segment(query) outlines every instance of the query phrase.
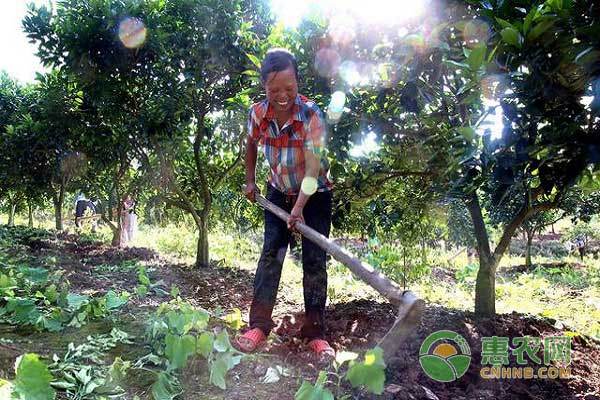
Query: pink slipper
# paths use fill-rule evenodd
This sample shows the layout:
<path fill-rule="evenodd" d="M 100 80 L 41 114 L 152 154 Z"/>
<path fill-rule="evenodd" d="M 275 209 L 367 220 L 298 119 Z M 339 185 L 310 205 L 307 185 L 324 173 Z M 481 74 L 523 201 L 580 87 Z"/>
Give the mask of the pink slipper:
<path fill-rule="evenodd" d="M 324 359 L 330 359 L 335 357 L 335 352 L 333 348 L 329 344 L 326 340 L 320 339 L 313 339 L 308 344 L 310 348 L 319 358 Z"/>
<path fill-rule="evenodd" d="M 255 351 L 260 345 L 266 341 L 266 336 L 260 328 L 253 328 L 242 335 L 237 337 L 235 341 L 236 347 L 240 350 L 244 352 L 249 353 Z"/>

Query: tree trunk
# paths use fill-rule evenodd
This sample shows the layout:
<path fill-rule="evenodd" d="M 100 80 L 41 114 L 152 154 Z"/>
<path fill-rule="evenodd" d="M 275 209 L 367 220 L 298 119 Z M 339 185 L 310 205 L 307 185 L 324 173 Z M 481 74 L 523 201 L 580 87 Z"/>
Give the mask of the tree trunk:
<path fill-rule="evenodd" d="M 475 312 L 476 316 L 490 318 L 495 315 L 495 275 L 497 266 L 497 262 L 491 257 L 480 254 L 479 260 L 480 264 L 476 280 L 475 307 Z"/>
<path fill-rule="evenodd" d="M 33 218 L 33 206 L 30 201 L 29 203 L 28 201 L 28 226 L 29 228 L 33 228 L 34 227 Z"/>
<path fill-rule="evenodd" d="M 477 274 L 475 292 L 475 313 L 477 317 L 483 317 L 490 318 L 495 315 L 495 275 L 498 262 L 492 254 L 489 243 L 489 236 L 486 229 L 479 200 L 475 193 L 465 202 L 472 218 L 477 245 L 477 249 L 479 257 L 479 269 Z"/>
<path fill-rule="evenodd" d="M 533 236 L 533 231 L 526 230 L 527 243 L 526 248 L 526 256 L 525 263 L 528 270 L 532 266 L 531 255 L 531 251 Z"/>
<path fill-rule="evenodd" d="M 62 211 L 62 203 L 56 202 L 54 203 L 55 219 L 55 227 L 57 231 L 61 231 L 63 230 Z"/>
<path fill-rule="evenodd" d="M 197 244 L 197 248 L 196 267 L 200 268 L 209 267 L 209 257 L 208 234 L 208 213 L 203 212 L 201 218 L 201 222 L 198 226 L 199 231 L 199 235 Z"/>
<path fill-rule="evenodd" d="M 63 223 L 62 208 L 64 201 L 64 193 L 65 187 L 63 183 L 61 183 L 58 193 L 54 192 L 52 193 L 53 197 L 54 208 L 55 214 L 55 227 L 57 231 L 63 231 Z"/>
<path fill-rule="evenodd" d="M 118 226 L 115 230 L 111 225 L 111 228 L 113 235 L 111 242 L 111 245 L 115 247 L 117 247 L 121 246 L 121 230 Z"/>
<path fill-rule="evenodd" d="M 16 203 L 11 203 L 9 207 L 8 221 L 7 225 L 13 227 L 15 224 L 15 219 L 16 207 Z"/>

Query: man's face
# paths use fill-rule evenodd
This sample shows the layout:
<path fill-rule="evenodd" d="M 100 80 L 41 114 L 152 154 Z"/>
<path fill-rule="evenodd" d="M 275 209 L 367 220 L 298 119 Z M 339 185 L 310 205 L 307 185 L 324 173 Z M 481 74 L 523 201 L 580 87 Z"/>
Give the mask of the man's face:
<path fill-rule="evenodd" d="M 291 109 L 298 93 L 298 85 L 293 68 L 289 68 L 278 72 L 272 72 L 268 74 L 265 84 L 267 99 L 277 113 L 282 113 L 289 112 Z"/>

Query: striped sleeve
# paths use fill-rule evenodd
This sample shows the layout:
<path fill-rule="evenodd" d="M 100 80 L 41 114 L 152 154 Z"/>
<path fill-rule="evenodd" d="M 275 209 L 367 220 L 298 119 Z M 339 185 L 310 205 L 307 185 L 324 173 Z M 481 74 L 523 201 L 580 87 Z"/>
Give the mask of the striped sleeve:
<path fill-rule="evenodd" d="M 304 149 L 313 152 L 315 155 L 320 156 L 322 152 L 322 148 L 325 134 L 326 134 L 326 127 L 320 109 L 316 106 L 311 108 L 310 118 L 305 126 Z"/>
<path fill-rule="evenodd" d="M 250 108 L 248 119 L 247 127 L 248 135 L 248 140 L 254 142 L 252 143 L 257 143 L 260 138 L 260 132 L 259 125 L 257 122 L 257 118 L 254 106 Z"/>

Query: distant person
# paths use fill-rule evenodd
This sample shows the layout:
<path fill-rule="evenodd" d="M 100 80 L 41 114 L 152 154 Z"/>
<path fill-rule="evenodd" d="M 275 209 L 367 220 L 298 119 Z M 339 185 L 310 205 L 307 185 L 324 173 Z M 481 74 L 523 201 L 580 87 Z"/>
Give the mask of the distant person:
<path fill-rule="evenodd" d="M 122 206 L 121 223 L 121 245 L 125 246 L 134 239 L 135 234 L 137 229 L 137 215 L 135 211 L 136 202 L 128 196 L 127 196 L 123 202 Z"/>
<path fill-rule="evenodd" d="M 87 209 L 90 209 L 94 215 L 97 213 L 97 208 L 95 204 L 91 201 L 86 198 L 84 194 L 80 193 L 76 198 L 74 204 L 75 202 L 75 224 L 77 228 L 81 228 L 82 224 L 82 219 Z"/>
<path fill-rule="evenodd" d="M 581 236 L 579 236 L 575 238 L 574 243 L 579 253 L 582 263 L 585 255 L 585 238 Z"/>

